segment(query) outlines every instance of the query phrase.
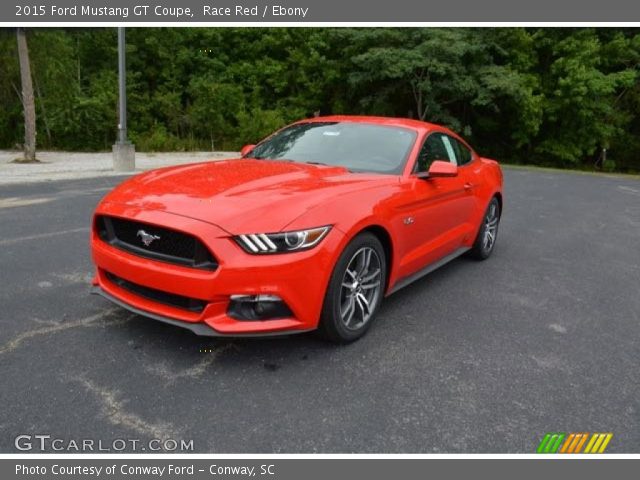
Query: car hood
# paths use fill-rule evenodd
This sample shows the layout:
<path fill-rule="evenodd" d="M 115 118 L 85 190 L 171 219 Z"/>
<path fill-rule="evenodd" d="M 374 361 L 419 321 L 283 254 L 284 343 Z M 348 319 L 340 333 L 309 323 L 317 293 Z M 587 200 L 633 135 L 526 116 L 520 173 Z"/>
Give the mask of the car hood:
<path fill-rule="evenodd" d="M 315 165 L 285 161 L 242 159 L 231 159 L 164 168 L 147 172 L 133 177 L 116 188 L 105 198 L 105 202 L 118 203 L 145 209 L 159 210 L 212 223 L 232 234 L 259 232 L 277 232 L 325 199 L 392 181 L 393 176 L 353 173 L 342 167 Z"/>

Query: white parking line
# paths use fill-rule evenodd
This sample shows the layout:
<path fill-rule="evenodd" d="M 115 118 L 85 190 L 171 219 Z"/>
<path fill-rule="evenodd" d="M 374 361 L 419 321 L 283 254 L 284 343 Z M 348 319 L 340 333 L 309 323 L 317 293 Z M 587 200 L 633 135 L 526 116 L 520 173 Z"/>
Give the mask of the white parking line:
<path fill-rule="evenodd" d="M 628 193 L 634 195 L 640 195 L 640 190 L 635 189 L 627 186 L 618 186 L 618 189 L 624 192 L 624 193 Z"/>
<path fill-rule="evenodd" d="M 0 198 L 0 209 L 27 206 L 46 203 L 51 201 L 55 199 L 50 197 L 32 198 L 28 198 L 11 197 L 7 198 Z"/>
<path fill-rule="evenodd" d="M 0 240 L 0 246 L 10 245 L 20 243 L 25 241 L 38 240 L 43 238 L 47 238 L 51 237 L 83 232 L 88 233 L 89 231 L 89 227 L 83 227 L 79 228 L 66 230 L 39 234 L 10 239 Z"/>

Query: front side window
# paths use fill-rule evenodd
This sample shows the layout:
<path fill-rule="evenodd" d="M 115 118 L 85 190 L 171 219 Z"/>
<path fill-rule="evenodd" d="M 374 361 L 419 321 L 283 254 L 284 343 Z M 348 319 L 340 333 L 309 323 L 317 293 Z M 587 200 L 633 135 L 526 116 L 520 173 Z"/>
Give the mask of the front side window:
<path fill-rule="evenodd" d="M 458 160 L 458 165 L 460 166 L 468 164 L 472 159 L 472 154 L 468 147 L 458 140 L 454 138 L 450 138 L 455 147 L 456 152 L 456 156 Z"/>
<path fill-rule="evenodd" d="M 455 154 L 454 147 L 451 141 L 452 139 L 444 134 L 436 132 L 429 135 L 425 141 L 419 153 L 414 171 L 417 172 L 427 172 L 432 163 L 437 160 L 450 162 L 457 165 L 457 158 Z"/>

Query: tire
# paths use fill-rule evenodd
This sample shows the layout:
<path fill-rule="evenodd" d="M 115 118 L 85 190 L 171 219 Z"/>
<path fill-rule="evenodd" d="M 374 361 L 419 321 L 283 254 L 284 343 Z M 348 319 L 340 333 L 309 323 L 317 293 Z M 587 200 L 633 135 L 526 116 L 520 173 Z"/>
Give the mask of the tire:
<path fill-rule="evenodd" d="M 325 296 L 319 326 L 319 333 L 325 338 L 333 342 L 343 344 L 352 342 L 363 336 L 371 326 L 384 296 L 387 266 L 383 246 L 376 236 L 367 231 L 356 236 L 344 249 L 334 269 Z"/>
<path fill-rule="evenodd" d="M 481 225 L 473 246 L 469 252 L 469 256 L 478 260 L 484 260 L 488 258 L 494 250 L 497 239 L 500 216 L 500 204 L 497 198 L 493 197 L 488 206 L 482 219 Z"/>

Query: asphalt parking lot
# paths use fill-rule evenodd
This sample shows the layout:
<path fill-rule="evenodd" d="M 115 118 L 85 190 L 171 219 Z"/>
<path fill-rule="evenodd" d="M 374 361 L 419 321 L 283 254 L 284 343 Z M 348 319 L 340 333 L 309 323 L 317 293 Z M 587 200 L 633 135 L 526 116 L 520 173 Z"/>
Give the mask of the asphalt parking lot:
<path fill-rule="evenodd" d="M 494 256 L 484 263 L 461 258 L 388 298 L 373 329 L 359 343 L 337 347 L 308 334 L 275 339 L 220 340 L 197 337 L 190 332 L 133 315 L 88 292 L 92 268 L 87 243 L 90 214 L 98 201 L 119 179 L 115 177 L 0 186 L 0 452 L 15 452 L 14 439 L 19 434 L 47 434 L 57 438 L 101 440 L 109 446 L 114 439 L 192 439 L 195 452 L 228 453 L 348 453 L 533 452 L 546 432 L 614 432 L 607 452 L 640 452 L 640 180 L 520 169 L 505 170 L 505 211 Z"/>

